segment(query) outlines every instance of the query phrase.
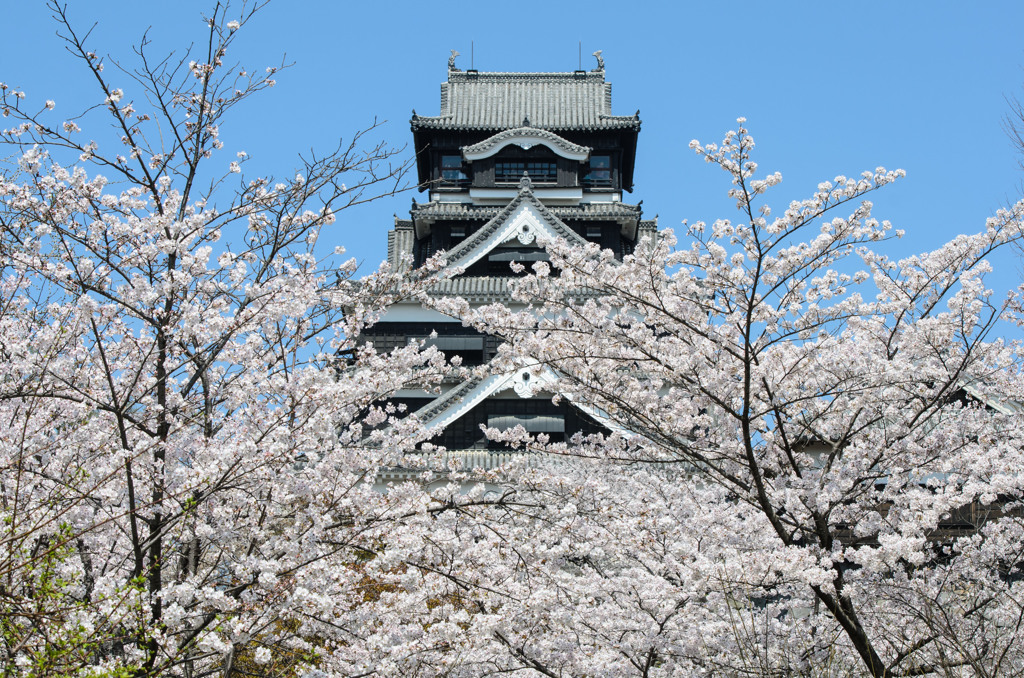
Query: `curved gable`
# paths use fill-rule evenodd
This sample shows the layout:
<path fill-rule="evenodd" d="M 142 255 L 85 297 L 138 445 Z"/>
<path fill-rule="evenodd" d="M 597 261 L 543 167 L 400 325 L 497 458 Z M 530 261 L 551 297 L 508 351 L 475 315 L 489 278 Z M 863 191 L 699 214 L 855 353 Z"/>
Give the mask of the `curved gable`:
<path fill-rule="evenodd" d="M 528 126 L 523 126 L 518 128 L 508 129 L 480 142 L 461 148 L 463 157 L 466 161 L 471 162 L 494 156 L 504 148 L 510 145 L 516 145 L 527 150 L 538 145 L 543 145 L 560 157 L 579 162 L 585 162 L 589 156 L 591 148 L 573 143 L 550 131 Z"/>

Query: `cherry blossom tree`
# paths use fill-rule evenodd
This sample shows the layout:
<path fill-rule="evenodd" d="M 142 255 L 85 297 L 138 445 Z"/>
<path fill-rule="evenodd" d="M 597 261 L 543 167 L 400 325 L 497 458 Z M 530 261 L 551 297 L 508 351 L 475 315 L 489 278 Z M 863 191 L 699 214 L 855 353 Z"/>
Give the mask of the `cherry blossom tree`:
<path fill-rule="evenodd" d="M 441 354 L 412 346 L 381 355 L 354 339 L 389 303 L 430 283 L 431 269 L 401 276 L 385 267 L 358 279 L 355 264 L 316 244 L 340 210 L 401 188 L 407 163 L 386 146 L 363 147 L 359 134 L 332 154 L 308 156 L 288 180 L 243 177 L 244 152 L 226 157 L 218 133 L 239 104 L 274 84 L 277 68 L 252 73 L 225 61 L 234 43 L 261 4 L 217 5 L 206 21 L 206 38 L 194 52 L 153 60 L 143 38 L 134 70 L 92 52 L 58 3 L 50 5 L 67 46 L 97 87 L 99 103 L 81 116 L 60 117 L 61 106 L 0 84 L 0 102 L 6 127 L 0 140 L 14 160 L 0 167 L 0 658 L 4 675 L 234 675 L 238 666 L 284 676 L 352 641 L 347 619 L 371 586 L 364 563 L 386 544 L 389 524 L 431 506 L 414 487 L 387 495 L 372 488 L 379 467 L 395 465 L 421 434 L 413 421 L 381 428 L 388 415 L 373 404 L 401 387 L 434 385 L 446 369 Z M 328 604 L 335 613 L 320 624 L 312 610 Z"/>
<path fill-rule="evenodd" d="M 238 104 L 272 85 L 278 68 L 253 73 L 224 61 L 259 5 L 214 8 L 201 49 L 178 58 L 151 60 L 144 38 L 134 71 L 93 53 L 57 4 L 52 7 L 68 45 L 99 88 L 99 105 L 82 116 L 56 117 L 61 107 L 0 84 L 4 144 L 15 159 L 0 169 L 0 637 L 5 675 L 293 675 L 309 668 L 339 676 L 632 675 L 1011 675 L 1024 673 L 1021 364 L 1020 346 L 994 337 L 998 322 L 1019 321 L 1019 300 L 999 301 L 983 284 L 988 253 L 1021 238 L 1020 205 L 929 254 L 894 262 L 875 250 L 893 231 L 873 218 L 865 195 L 900 176 L 883 170 L 830 182 L 775 216 L 762 197 L 781 177 L 758 178 L 745 128 L 695 151 L 729 175 L 739 218 L 691 226 L 680 244 L 669 231 L 619 263 L 608 252 L 548 242 L 551 257 L 515 286 L 525 311 L 424 295 L 440 262 L 408 275 L 383 268 L 365 278 L 316 242 L 339 210 L 401 187 L 405 165 L 386 147 L 361 148 L 359 136 L 332 154 L 308 157 L 290 179 L 245 179 L 245 154 L 226 155 L 218 132 Z M 422 481 L 374 490 L 378 469 L 397 465 L 430 432 L 378 403 L 400 388 L 434 388 L 451 369 L 437 352 L 410 346 L 382 355 L 354 339 L 389 303 L 411 294 L 508 341 L 488 371 L 530 365 L 558 376 L 556 391 L 604 420 L 609 433 L 553 446 L 520 430 L 488 433 L 524 450 L 518 463 L 486 474 L 466 469 L 425 470 Z M 114 137 L 90 136 L 101 115 Z"/>
<path fill-rule="evenodd" d="M 696 153 L 728 174 L 738 218 L 690 225 L 680 241 L 668 230 L 620 262 L 594 244 L 583 249 L 547 242 L 550 256 L 514 287 L 523 312 L 496 305 L 475 309 L 457 298 L 439 301 L 437 307 L 507 341 L 492 370 L 533 367 L 558 374 L 557 393 L 600 414 L 610 434 L 551 446 L 520 431 L 490 434 L 545 452 L 555 461 L 509 472 L 509 488 L 525 508 L 462 511 L 480 539 L 488 542 L 494 581 L 467 583 L 495 645 L 505 646 L 502 669 L 528 668 L 545 675 L 1011 675 L 1024 675 L 1024 588 L 1022 566 L 1024 435 L 1021 345 L 994 336 L 999 322 L 1019 322 L 1017 295 L 1003 301 L 984 285 L 990 252 L 1021 240 L 1023 204 L 998 213 L 977 236 L 960 236 L 933 252 L 894 261 L 877 250 L 898 232 L 874 218 L 866 195 L 903 175 L 881 169 L 820 184 L 811 197 L 774 212 L 763 196 L 781 181 L 779 173 L 759 177 L 750 155 L 754 144 L 742 121 L 721 145 L 691 144 Z M 436 552 L 457 571 L 473 571 L 465 543 Z"/>

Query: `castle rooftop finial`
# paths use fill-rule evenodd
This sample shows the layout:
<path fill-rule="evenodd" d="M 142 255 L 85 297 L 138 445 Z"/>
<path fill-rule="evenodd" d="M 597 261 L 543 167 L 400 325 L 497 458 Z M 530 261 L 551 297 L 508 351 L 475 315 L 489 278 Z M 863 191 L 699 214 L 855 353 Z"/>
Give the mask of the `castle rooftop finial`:
<path fill-rule="evenodd" d="M 598 50 L 592 53 L 597 61 L 597 66 L 596 71 L 603 71 L 605 68 L 604 59 L 602 55 L 602 50 Z"/>
<path fill-rule="evenodd" d="M 461 69 L 457 68 L 455 64 L 456 57 L 457 57 L 461 54 L 456 50 L 452 48 L 451 54 L 448 60 L 448 71 L 460 71 Z"/>

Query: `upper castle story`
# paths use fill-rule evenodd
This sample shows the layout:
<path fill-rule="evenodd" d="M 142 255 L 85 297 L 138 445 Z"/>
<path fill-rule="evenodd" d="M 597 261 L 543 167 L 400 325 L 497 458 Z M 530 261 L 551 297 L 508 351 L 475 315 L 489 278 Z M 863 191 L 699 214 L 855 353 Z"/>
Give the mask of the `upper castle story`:
<path fill-rule="evenodd" d="M 643 219 L 641 205 L 624 201 L 632 191 L 640 114 L 621 116 L 612 113 L 611 90 L 598 52 L 598 68 L 587 72 L 521 73 L 461 71 L 450 58 L 447 81 L 441 84 L 440 113 L 434 116 L 413 115 L 411 120 L 421 198 L 413 201 L 408 219 L 397 219 L 388 236 L 388 260 L 394 267 L 417 266 L 441 250 L 452 273 L 429 288 L 427 294 L 435 298 L 460 297 L 472 305 L 499 303 L 522 307 L 511 295 L 511 277 L 525 273 L 549 257 L 544 245 L 556 238 L 578 246 L 596 244 L 619 260 L 632 253 L 644 237 L 656 238 L 657 222 Z M 439 432 L 432 442 L 456 454 L 506 450 L 503 444 L 487 439 L 481 427 L 505 429 L 521 424 L 528 432 L 547 434 L 552 441 L 566 440 L 574 434 L 603 431 L 600 414 L 565 400 L 553 401 L 554 372 L 528 367 L 481 377 L 470 374 L 445 384 L 441 394 L 403 390 L 390 399 Z M 383 351 L 413 343 L 436 348 L 467 367 L 491 363 L 502 339 L 484 335 L 418 298 L 398 300 L 360 339 Z M 464 464 L 489 468 L 493 460 L 487 456 L 464 457 Z"/>
<path fill-rule="evenodd" d="M 441 84 L 440 115 L 422 117 L 414 113 L 411 121 L 421 190 L 429 190 L 431 200 L 480 204 L 508 201 L 525 172 L 530 177 L 538 197 L 547 202 L 570 204 L 585 202 L 620 202 L 623 192 L 632 192 L 637 139 L 641 124 L 638 113 L 626 116 L 612 114 L 611 83 L 606 82 L 604 69 L 556 73 L 517 73 L 462 71 L 450 64 L 447 82 Z"/>
<path fill-rule="evenodd" d="M 460 265 L 468 277 L 505 277 L 511 274 L 510 261 L 525 263 L 547 258 L 533 243 L 533 235 L 596 243 L 620 257 L 630 253 L 642 236 L 656 231 L 655 221 L 643 221 L 641 205 L 624 202 L 624 195 L 632 192 L 638 135 L 641 124 L 638 111 L 630 116 L 612 113 L 611 83 L 606 81 L 603 60 L 597 52 L 598 68 L 589 71 L 530 73 L 464 71 L 455 66 L 455 52 L 449 62 L 447 81 L 441 84 L 440 111 L 437 116 L 411 116 L 419 190 L 426 194 L 427 202 L 413 202 L 409 220 L 397 220 L 388 252 L 392 260 L 410 253 L 416 266 L 440 250 L 448 252 L 450 265 Z M 527 228 L 503 233 L 523 210 L 530 212 Z"/>

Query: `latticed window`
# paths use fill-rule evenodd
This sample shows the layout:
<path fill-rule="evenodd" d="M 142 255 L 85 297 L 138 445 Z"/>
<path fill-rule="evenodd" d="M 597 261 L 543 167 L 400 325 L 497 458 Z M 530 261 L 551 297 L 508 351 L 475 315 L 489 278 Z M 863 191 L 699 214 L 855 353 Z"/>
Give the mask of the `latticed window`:
<path fill-rule="evenodd" d="M 425 347 L 434 347 L 443 352 L 448 360 L 457 355 L 461 357 L 464 365 L 481 365 L 493 356 L 500 342 L 497 338 L 483 335 L 458 323 L 400 323 L 381 323 L 368 329 L 358 337 L 358 344 L 370 342 L 378 352 L 387 352 L 414 342 L 423 342 Z"/>
<path fill-rule="evenodd" d="M 554 414 L 521 414 L 489 415 L 487 419 L 487 428 L 494 428 L 503 431 L 509 430 L 521 425 L 529 433 L 565 433 L 565 418 L 560 412 Z"/>
<path fill-rule="evenodd" d="M 545 433 L 551 442 L 561 442 L 578 431 L 586 435 L 605 431 L 597 423 L 564 402 L 556 405 L 548 398 L 541 397 L 530 399 L 511 398 L 488 399 L 449 425 L 433 442 L 451 449 L 490 449 L 496 451 L 504 451 L 508 449 L 505 443 L 487 440 L 481 427 L 505 430 L 521 425 L 531 434 Z"/>
<path fill-rule="evenodd" d="M 528 173 L 530 180 L 535 183 L 555 183 L 557 179 L 557 163 L 552 161 L 502 161 L 495 164 L 495 181 L 502 183 L 518 182 L 522 177 L 524 172 Z"/>
<path fill-rule="evenodd" d="M 548 261 L 549 256 L 546 250 L 536 247 L 509 247 L 497 248 L 488 254 L 488 260 L 498 262 L 523 262 Z"/>
<path fill-rule="evenodd" d="M 527 246 L 523 247 L 500 247 L 493 250 L 487 255 L 486 266 L 476 267 L 479 273 L 491 276 L 514 277 L 524 275 L 529 271 L 534 261 L 549 261 L 549 256 L 545 249 L 534 246 Z M 512 271 L 512 262 L 517 262 L 527 267 L 521 272 Z"/>
<path fill-rule="evenodd" d="M 463 365 L 478 365 L 484 363 L 485 337 L 481 335 L 473 336 L 448 336 L 442 335 L 432 336 L 413 336 L 408 337 L 409 343 L 422 342 L 424 348 L 435 347 L 444 353 L 447 360 L 457 355 L 461 357 Z"/>

